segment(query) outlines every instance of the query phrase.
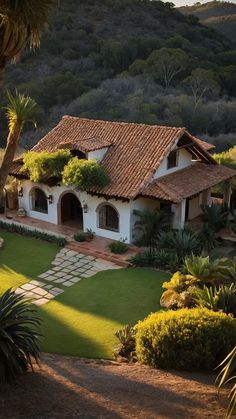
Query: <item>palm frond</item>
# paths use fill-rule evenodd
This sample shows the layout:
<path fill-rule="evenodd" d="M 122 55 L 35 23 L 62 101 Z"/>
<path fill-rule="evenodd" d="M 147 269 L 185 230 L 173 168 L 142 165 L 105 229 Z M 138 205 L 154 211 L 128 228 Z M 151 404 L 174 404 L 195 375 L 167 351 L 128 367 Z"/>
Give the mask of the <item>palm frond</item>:
<path fill-rule="evenodd" d="M 15 294 L 15 292 L 10 289 L 5 292 L 0 298 L 0 384 L 14 379 L 18 375 L 26 372 L 28 368 L 32 368 L 32 359 L 38 362 L 40 350 L 39 345 L 39 339 L 40 335 L 38 331 L 40 321 L 36 313 L 36 308 L 29 304 L 29 301 L 25 300 L 23 296 Z"/>
<path fill-rule="evenodd" d="M 232 382 L 236 381 L 236 345 L 233 349 L 226 357 L 218 367 L 218 368 L 222 368 L 217 378 L 218 385 L 219 389 L 223 386 Z M 232 388 L 230 392 L 230 400 L 227 412 L 226 417 L 228 419 L 235 413 L 236 407 L 236 383 L 235 383 Z"/>
<path fill-rule="evenodd" d="M 16 90 L 14 95 L 9 91 L 7 91 L 8 104 L 6 108 L 6 114 L 8 121 L 9 131 L 11 132 L 14 128 L 16 123 L 24 125 L 25 122 L 31 122 L 36 126 L 36 119 L 38 110 L 36 102 L 30 97 L 20 93 Z"/>
<path fill-rule="evenodd" d="M 48 16 L 52 9 L 58 2 L 55 0 L 12 0 L 0 0 L 0 8 L 3 19 L 13 22 L 16 30 L 22 31 L 26 30 L 31 46 L 38 47 L 40 43 L 41 32 L 47 28 Z"/>

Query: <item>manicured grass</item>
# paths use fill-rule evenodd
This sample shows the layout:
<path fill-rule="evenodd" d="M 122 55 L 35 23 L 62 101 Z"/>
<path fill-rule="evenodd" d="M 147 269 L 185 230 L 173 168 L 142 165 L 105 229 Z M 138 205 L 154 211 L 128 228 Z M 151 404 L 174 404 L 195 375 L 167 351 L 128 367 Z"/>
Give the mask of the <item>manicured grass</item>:
<path fill-rule="evenodd" d="M 149 313 L 160 309 L 159 303 L 162 292 L 162 282 L 168 278 L 168 274 L 147 269 L 131 268 L 101 272 L 89 279 L 85 279 L 73 286 L 66 289 L 64 293 L 39 309 L 39 313 L 42 319 L 42 349 L 45 351 L 84 357 L 101 358 L 112 358 L 114 346 L 117 342 L 114 336 L 115 331 L 127 324 L 135 324 L 139 319 L 143 319 Z M 57 245 L 0 230 L 0 237 L 5 238 L 4 246 L 0 251 L 0 293 L 11 287 L 15 288 L 22 284 L 34 279 L 41 273 L 49 269 L 52 260 L 59 249 Z"/>
<path fill-rule="evenodd" d="M 43 241 L 21 236 L 16 234 L 7 232 L 3 230 L 0 230 L 0 235 L 4 240 L 4 244 L 2 249 L 0 249 L 0 293 L 11 287 L 15 288 L 20 285 L 29 281 L 32 279 L 36 279 L 36 276 L 50 268 L 51 261 L 59 250 L 59 245 L 48 243 Z"/>
<path fill-rule="evenodd" d="M 112 358 L 114 345 L 118 342 L 114 336 L 115 331 L 127 324 L 135 324 L 139 319 L 143 319 L 149 313 L 160 309 L 159 303 L 162 292 L 162 282 L 169 278 L 168 274 L 147 269 L 130 268 L 118 270 L 104 271 L 89 279 L 85 279 L 68 289 L 56 299 L 40 308 L 42 318 L 43 350 L 49 352 L 96 358 Z"/>

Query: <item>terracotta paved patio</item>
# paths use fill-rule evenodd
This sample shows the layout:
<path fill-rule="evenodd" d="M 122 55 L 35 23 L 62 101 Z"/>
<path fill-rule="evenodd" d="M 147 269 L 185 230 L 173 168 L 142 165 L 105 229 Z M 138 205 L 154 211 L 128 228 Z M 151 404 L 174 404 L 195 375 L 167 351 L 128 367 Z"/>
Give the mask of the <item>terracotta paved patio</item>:
<path fill-rule="evenodd" d="M 128 245 L 128 249 L 126 253 L 122 255 L 112 254 L 109 249 L 109 245 L 113 240 L 98 236 L 95 236 L 91 242 L 76 242 L 73 238 L 74 234 L 79 232 L 80 230 L 74 226 L 67 225 L 57 225 L 49 222 L 43 221 L 26 216 L 27 217 L 19 217 L 14 209 L 14 211 L 7 210 L 6 214 L 0 214 L 0 220 L 4 221 L 10 224 L 16 224 L 33 229 L 66 238 L 69 243 L 68 248 L 74 251 L 106 260 L 118 264 L 124 267 L 130 265 L 127 261 L 134 255 L 141 251 L 141 249 L 132 245 Z"/>

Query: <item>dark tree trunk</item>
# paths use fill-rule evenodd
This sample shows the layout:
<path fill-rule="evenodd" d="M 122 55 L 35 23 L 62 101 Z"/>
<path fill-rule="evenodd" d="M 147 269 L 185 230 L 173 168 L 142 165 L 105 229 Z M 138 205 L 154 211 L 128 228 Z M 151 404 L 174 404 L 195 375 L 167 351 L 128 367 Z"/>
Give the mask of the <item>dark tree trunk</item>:
<path fill-rule="evenodd" d="M 0 207 L 4 207 L 4 189 L 6 182 L 10 169 L 12 163 L 16 152 L 20 136 L 22 125 L 23 124 L 17 124 L 17 122 L 14 128 L 9 134 L 7 140 L 7 144 L 4 155 L 2 164 L 0 170 Z"/>
<path fill-rule="evenodd" d="M 6 63 L 6 57 L 2 56 L 0 56 L 0 87 L 2 87 L 4 82 L 4 78 Z"/>

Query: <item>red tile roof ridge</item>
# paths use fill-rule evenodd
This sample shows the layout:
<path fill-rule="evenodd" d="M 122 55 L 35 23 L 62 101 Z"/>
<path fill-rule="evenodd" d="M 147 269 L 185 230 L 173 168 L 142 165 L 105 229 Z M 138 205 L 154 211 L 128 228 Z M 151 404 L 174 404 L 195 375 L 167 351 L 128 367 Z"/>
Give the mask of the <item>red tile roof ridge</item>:
<path fill-rule="evenodd" d="M 164 125 L 156 124 L 150 124 L 142 123 L 119 121 L 112 121 L 100 119 L 87 118 L 74 116 L 68 115 L 64 115 L 63 114 L 62 119 L 70 119 L 68 118 L 75 120 L 87 121 L 99 123 L 113 124 L 126 125 L 141 126 L 157 128 L 162 128 L 172 130 L 177 130 L 182 129 L 186 131 L 187 131 L 187 128 L 185 127 L 168 126 Z"/>

